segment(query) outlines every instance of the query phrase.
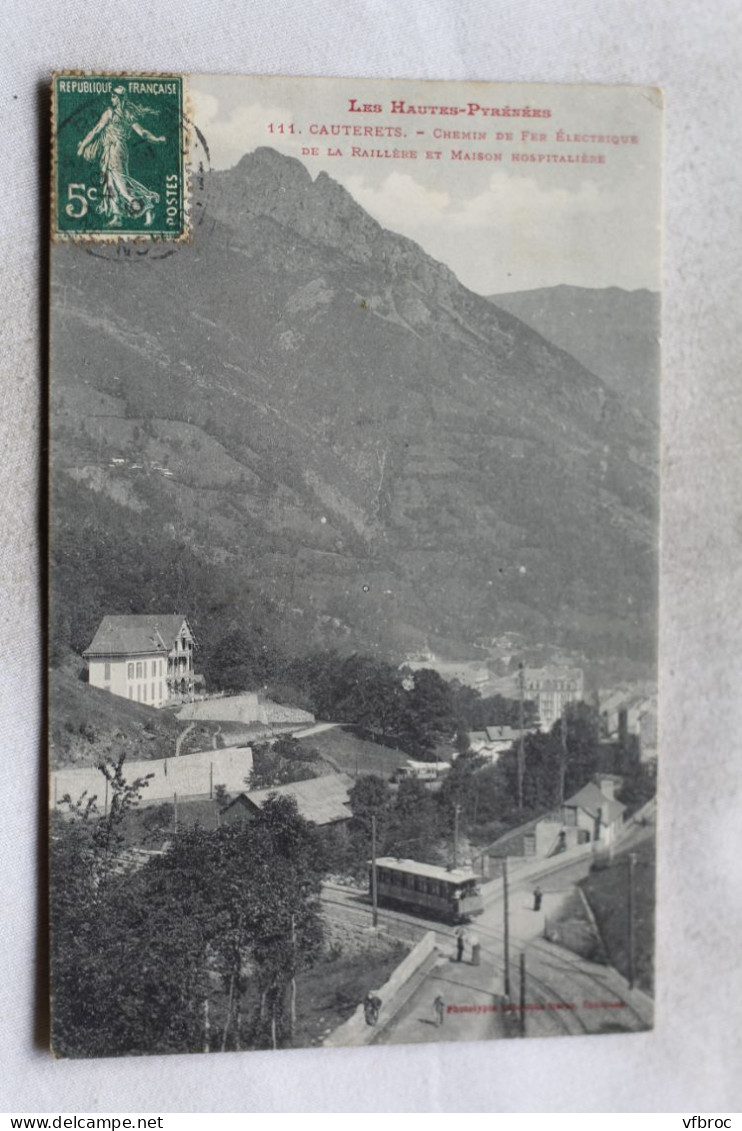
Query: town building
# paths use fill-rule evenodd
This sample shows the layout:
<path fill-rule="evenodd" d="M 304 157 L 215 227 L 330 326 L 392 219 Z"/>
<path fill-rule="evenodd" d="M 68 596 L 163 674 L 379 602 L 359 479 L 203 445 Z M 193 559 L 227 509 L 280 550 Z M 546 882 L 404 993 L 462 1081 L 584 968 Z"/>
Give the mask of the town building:
<path fill-rule="evenodd" d="M 569 844 L 571 830 L 577 830 L 572 834 L 576 843 L 595 841 L 605 846 L 611 845 L 617 838 L 624 824 L 626 806 L 615 798 L 615 793 L 622 783 L 621 778 L 610 774 L 600 774 L 564 802 L 561 815 L 562 824 L 567 834 L 566 838 Z"/>
<path fill-rule="evenodd" d="M 203 679 L 195 673 L 194 664 L 195 639 L 184 615 L 143 615 L 104 616 L 90 646 L 83 654 L 88 663 L 90 685 L 135 702 L 158 708 L 191 700 Z"/>
<path fill-rule="evenodd" d="M 496 761 L 500 753 L 511 749 L 520 739 L 520 729 L 507 726 L 490 726 L 480 731 L 472 731 L 468 733 L 469 748 L 477 755 Z M 530 733 L 533 728 L 525 728 L 525 733 Z"/>
<path fill-rule="evenodd" d="M 488 848 L 487 853 L 490 860 L 490 874 L 497 874 L 495 863 L 506 857 L 514 859 L 551 857 L 579 845 L 592 843 L 607 848 L 615 843 L 624 827 L 626 808 L 615 796 L 622 783 L 620 776 L 600 773 L 564 802 L 561 807 L 509 831 Z"/>
<path fill-rule="evenodd" d="M 582 701 L 584 697 L 584 674 L 580 668 L 555 667 L 533 668 L 525 667 L 522 672 L 524 699 L 535 702 L 542 730 L 548 732 L 563 715 L 566 707 L 570 704 Z M 520 679 L 520 673 L 516 677 L 516 684 Z"/>
<path fill-rule="evenodd" d="M 648 684 L 627 685 L 622 687 L 601 691 L 599 697 L 602 730 L 606 738 L 625 743 L 628 736 L 633 736 L 639 741 L 641 758 L 645 761 L 656 760 L 658 751 L 658 717 L 656 688 Z"/>

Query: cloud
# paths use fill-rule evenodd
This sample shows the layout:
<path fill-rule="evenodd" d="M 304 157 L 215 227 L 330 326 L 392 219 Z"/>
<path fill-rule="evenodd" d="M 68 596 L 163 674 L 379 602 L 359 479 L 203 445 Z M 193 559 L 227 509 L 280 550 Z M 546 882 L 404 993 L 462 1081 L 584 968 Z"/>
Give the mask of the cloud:
<path fill-rule="evenodd" d="M 656 242 L 645 218 L 627 214 L 620 192 L 586 178 L 570 186 L 545 184 L 531 176 L 512 175 L 504 171 L 492 172 L 484 190 L 468 197 L 425 186 L 410 174 L 393 171 L 378 185 L 370 185 L 361 174 L 348 177 L 344 182 L 358 202 L 384 226 L 404 233 L 422 245 L 432 255 L 448 264 L 467 287 L 484 294 L 562 283 L 589 286 L 623 285 L 628 289 L 652 284 L 656 265 L 647 263 L 641 249 Z"/>
<path fill-rule="evenodd" d="M 235 105 L 224 117 L 220 113 L 220 100 L 213 94 L 197 89 L 190 94 L 194 105 L 194 117 L 207 143 L 212 167 L 218 169 L 234 167 L 243 155 L 258 147 L 279 143 L 281 151 L 297 157 L 300 153 L 301 139 L 288 133 L 278 133 L 278 126 L 292 121 L 292 111 L 278 105 L 255 102 Z"/>
<path fill-rule="evenodd" d="M 351 175 L 343 179 L 345 186 L 357 202 L 387 227 L 408 232 L 410 228 L 421 225 L 426 226 L 439 222 L 450 213 L 454 202 L 448 191 L 428 187 L 413 178 L 410 174 L 393 171 L 377 188 L 367 184 L 361 175 Z"/>

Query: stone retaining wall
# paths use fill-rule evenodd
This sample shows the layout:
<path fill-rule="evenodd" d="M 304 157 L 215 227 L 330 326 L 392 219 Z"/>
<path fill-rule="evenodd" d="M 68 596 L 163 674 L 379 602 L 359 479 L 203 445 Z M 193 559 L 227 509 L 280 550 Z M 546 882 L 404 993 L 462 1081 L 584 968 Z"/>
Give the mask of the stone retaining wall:
<path fill-rule="evenodd" d="M 429 931 L 396 968 L 391 976 L 383 986 L 373 991 L 383 1001 L 377 1026 L 371 1026 L 366 1023 L 363 1004 L 359 1005 L 353 1015 L 329 1035 L 322 1044 L 327 1047 L 337 1047 L 358 1046 L 370 1043 L 374 1037 L 393 1017 L 398 1006 L 398 1000 L 406 985 L 428 959 L 435 949 L 435 932 Z"/>

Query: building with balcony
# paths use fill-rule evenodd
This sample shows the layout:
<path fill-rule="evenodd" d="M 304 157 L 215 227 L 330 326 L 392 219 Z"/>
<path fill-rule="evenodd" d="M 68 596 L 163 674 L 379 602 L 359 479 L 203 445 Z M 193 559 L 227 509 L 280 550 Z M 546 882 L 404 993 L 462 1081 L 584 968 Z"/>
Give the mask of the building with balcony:
<path fill-rule="evenodd" d="M 560 667 L 530 668 L 526 667 L 523 672 L 524 690 L 525 700 L 535 701 L 542 730 L 549 732 L 556 722 L 561 719 L 567 705 L 584 700 L 584 675 L 581 669 Z M 517 687 L 518 675 L 515 679 Z"/>
<path fill-rule="evenodd" d="M 145 614 L 104 617 L 89 647 L 83 654 L 88 663 L 90 685 L 130 700 L 158 708 L 192 700 L 201 677 L 195 673 L 194 662 L 195 639 L 186 618 L 178 614 L 164 616 Z"/>

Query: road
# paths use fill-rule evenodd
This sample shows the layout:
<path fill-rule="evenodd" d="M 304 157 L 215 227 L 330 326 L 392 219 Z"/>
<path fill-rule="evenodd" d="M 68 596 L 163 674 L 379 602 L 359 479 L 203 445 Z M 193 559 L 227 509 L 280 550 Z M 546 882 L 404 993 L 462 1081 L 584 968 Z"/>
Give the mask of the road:
<path fill-rule="evenodd" d="M 489 1039 L 518 1034 L 521 953 L 525 954 L 526 968 L 525 999 L 525 1027 L 527 1036 L 574 1035 L 645 1030 L 651 1027 L 652 1003 L 644 993 L 629 990 L 625 979 L 611 967 L 590 962 L 544 938 L 546 919 L 553 921 L 578 880 L 588 874 L 590 857 L 555 867 L 553 862 L 540 874 L 520 883 L 514 879 L 509 888 L 509 999 L 518 1012 L 502 1011 L 505 1000 L 504 916 L 502 896 L 496 897 L 468 929 L 478 934 L 481 945 L 481 965 L 472 966 L 468 949 L 463 963 L 456 962 L 454 928 L 382 908 L 379 922 L 413 943 L 427 930 L 435 931 L 440 960 L 377 1038 L 377 1043 L 416 1043 L 428 1041 Z M 371 911 L 365 896 L 326 884 L 322 897 L 328 912 L 368 923 Z M 448 1007 L 442 1028 L 435 1025 L 434 1000 L 441 993 Z M 625 837 L 622 849 L 652 833 L 639 829 Z M 532 891 L 537 882 L 543 891 L 542 909 L 534 912 Z"/>
<path fill-rule="evenodd" d="M 344 724 L 333 722 L 317 723 L 304 729 L 292 731 L 292 738 L 301 739 L 330 730 L 343 725 Z"/>

